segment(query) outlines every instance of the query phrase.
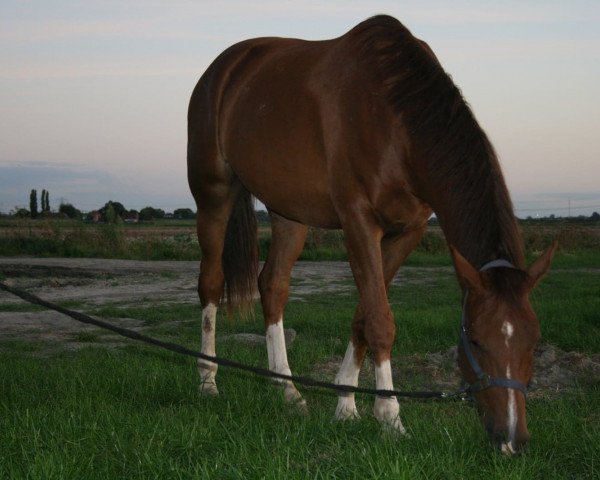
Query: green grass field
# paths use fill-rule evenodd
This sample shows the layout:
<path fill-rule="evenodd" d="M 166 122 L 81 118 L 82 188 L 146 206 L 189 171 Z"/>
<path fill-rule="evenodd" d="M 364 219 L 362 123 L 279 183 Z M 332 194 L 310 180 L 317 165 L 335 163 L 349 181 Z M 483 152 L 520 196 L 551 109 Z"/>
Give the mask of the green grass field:
<path fill-rule="evenodd" d="M 491 449 L 473 407 L 465 402 L 401 401 L 401 413 L 411 438 L 400 438 L 383 433 L 371 415 L 372 397 L 356 396 L 362 420 L 343 423 L 332 421 L 336 400 L 330 393 L 301 388 L 309 407 L 309 415 L 301 416 L 283 402 L 281 392 L 268 381 L 221 367 L 217 380 L 221 394 L 218 398 L 199 398 L 195 361 L 129 341 L 126 347 L 111 349 L 95 347 L 101 334 L 84 333 L 75 340 L 89 342 L 89 349 L 45 353 L 42 345 L 20 340 L 0 339 L 0 478 L 64 479 L 113 478 L 318 479 L 323 478 L 490 479 L 591 479 L 600 477 L 600 385 L 594 380 L 580 385 L 556 399 L 539 399 L 528 402 L 529 429 L 533 439 L 527 452 L 518 458 L 505 458 Z M 595 257 L 562 256 L 532 298 L 541 321 L 544 340 L 564 349 L 600 354 L 600 264 Z M 431 269 L 432 277 L 427 283 L 413 282 L 391 291 L 390 299 L 398 327 L 395 354 L 417 354 L 446 349 L 456 342 L 460 315 L 459 294 L 452 273 Z M 344 354 L 356 298 L 350 294 L 315 294 L 288 306 L 286 324 L 299 333 L 289 352 L 290 363 L 295 374 L 319 376 L 319 367 L 326 359 Z M 150 305 L 131 308 L 78 308 L 102 316 L 117 316 L 145 320 L 148 334 L 198 348 L 200 327 L 199 308 L 196 304 Z M 266 350 L 226 340 L 216 344 L 219 355 L 260 366 L 267 365 Z M 254 322 L 236 323 L 219 316 L 217 337 L 234 332 L 263 333 L 259 312 Z M 421 263 L 435 265 L 438 260 L 423 256 Z M 414 386 L 411 377 L 397 389 Z M 168 320 L 178 320 L 175 328 Z"/>

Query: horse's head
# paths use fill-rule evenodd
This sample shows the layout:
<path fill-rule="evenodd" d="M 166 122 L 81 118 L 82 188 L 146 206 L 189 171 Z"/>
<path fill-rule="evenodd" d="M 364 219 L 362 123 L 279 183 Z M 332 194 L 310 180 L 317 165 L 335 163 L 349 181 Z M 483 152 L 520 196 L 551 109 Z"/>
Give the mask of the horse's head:
<path fill-rule="evenodd" d="M 529 438 L 525 410 L 525 394 L 523 390 L 532 377 L 534 349 L 540 337 L 539 322 L 529 302 L 529 294 L 549 268 L 556 244 L 554 244 L 525 271 L 512 268 L 493 268 L 480 272 L 453 248 L 452 252 L 457 274 L 466 296 L 463 315 L 464 337 L 459 344 L 459 366 L 466 381 L 472 385 L 476 402 L 482 421 L 494 444 L 507 454 L 515 454 L 526 444 Z"/>

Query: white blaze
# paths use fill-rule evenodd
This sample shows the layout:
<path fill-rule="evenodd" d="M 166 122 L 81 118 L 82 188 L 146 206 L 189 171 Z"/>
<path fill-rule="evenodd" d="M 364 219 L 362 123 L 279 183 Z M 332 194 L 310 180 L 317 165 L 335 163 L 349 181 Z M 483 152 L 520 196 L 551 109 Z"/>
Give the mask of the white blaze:
<path fill-rule="evenodd" d="M 505 338 L 505 343 L 506 347 L 509 347 L 509 341 L 513 335 L 514 329 L 513 325 L 509 322 L 508 321 L 504 321 L 502 326 L 501 331 Z"/>
<path fill-rule="evenodd" d="M 508 389 L 507 417 L 508 435 L 508 441 L 512 443 L 514 441 L 515 437 L 517 421 L 517 416 L 516 403 L 515 390 L 511 388 Z M 511 379 L 511 374 L 510 365 L 508 365 L 506 369 L 506 378 Z"/>
<path fill-rule="evenodd" d="M 515 451 L 513 447 L 517 424 L 517 411 L 515 390 L 509 387 L 507 390 L 508 395 L 507 408 L 507 442 L 503 443 L 502 448 L 502 453 L 514 453 Z M 504 321 L 502 325 L 501 331 L 504 336 L 505 344 L 506 348 L 510 348 L 509 342 L 513 335 L 514 331 L 513 325 L 508 321 Z M 512 378 L 511 373 L 510 362 L 506 367 L 506 371 L 505 375 L 508 380 Z"/>

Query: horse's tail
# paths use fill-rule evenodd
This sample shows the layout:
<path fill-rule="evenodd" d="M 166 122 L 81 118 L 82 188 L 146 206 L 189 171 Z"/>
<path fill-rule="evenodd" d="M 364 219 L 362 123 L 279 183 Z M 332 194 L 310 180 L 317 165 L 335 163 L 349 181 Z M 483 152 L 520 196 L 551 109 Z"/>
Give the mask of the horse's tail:
<path fill-rule="evenodd" d="M 253 314 L 254 296 L 257 290 L 257 284 L 259 253 L 257 222 L 254 207 L 254 200 L 251 194 L 244 188 L 235 203 L 227 226 L 222 261 L 222 265 L 225 278 L 225 287 L 227 311 L 231 316 L 236 308 L 243 317 Z"/>

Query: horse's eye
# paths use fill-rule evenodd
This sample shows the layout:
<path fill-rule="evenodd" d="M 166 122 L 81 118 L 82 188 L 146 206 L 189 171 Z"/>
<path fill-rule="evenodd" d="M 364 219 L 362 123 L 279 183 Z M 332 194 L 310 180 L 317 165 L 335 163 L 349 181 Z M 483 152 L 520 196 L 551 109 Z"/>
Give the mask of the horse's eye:
<path fill-rule="evenodd" d="M 481 347 L 480 343 L 476 340 L 470 340 L 470 344 L 475 347 L 477 348 L 481 348 Z"/>

